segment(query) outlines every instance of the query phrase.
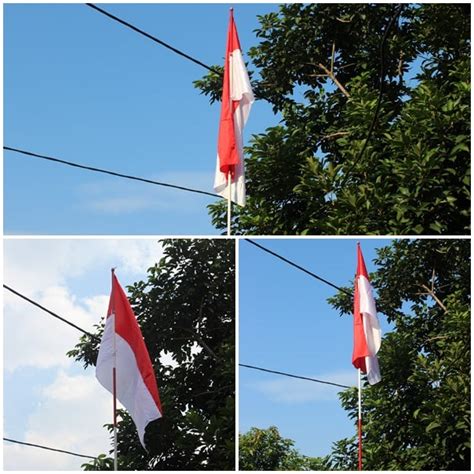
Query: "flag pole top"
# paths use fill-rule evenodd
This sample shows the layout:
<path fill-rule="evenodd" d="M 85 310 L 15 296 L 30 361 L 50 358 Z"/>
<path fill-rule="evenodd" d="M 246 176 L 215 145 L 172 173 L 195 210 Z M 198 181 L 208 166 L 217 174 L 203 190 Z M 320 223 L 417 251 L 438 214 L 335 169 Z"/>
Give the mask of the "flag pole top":
<path fill-rule="evenodd" d="M 111 270 L 112 276 L 114 274 L 117 267 L 112 267 Z"/>

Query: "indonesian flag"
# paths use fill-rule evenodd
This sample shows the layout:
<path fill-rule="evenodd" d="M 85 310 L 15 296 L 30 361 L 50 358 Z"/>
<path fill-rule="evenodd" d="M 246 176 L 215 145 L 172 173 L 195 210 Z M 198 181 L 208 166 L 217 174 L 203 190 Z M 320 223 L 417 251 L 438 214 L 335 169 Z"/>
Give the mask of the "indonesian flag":
<path fill-rule="evenodd" d="M 243 129 L 246 123 L 254 99 L 248 75 L 243 59 L 239 40 L 233 16 L 233 11 L 231 8 L 227 41 L 225 65 L 224 70 L 222 100 L 218 142 L 218 152 L 214 185 L 214 191 L 227 199 L 229 195 L 228 184 L 228 174 L 230 173 L 232 181 L 231 192 L 231 200 L 240 205 L 245 206 L 245 185 L 243 153 Z"/>
<path fill-rule="evenodd" d="M 367 271 L 359 243 L 357 249 L 358 258 L 354 297 L 354 346 L 352 360 L 353 365 L 367 375 L 368 382 L 372 385 L 380 382 L 381 378 L 378 360 L 376 355 L 381 345 L 381 330 L 377 316 L 375 304 Z"/>
<path fill-rule="evenodd" d="M 110 393 L 114 394 L 113 379 L 113 368 L 116 368 L 116 397 L 127 410 L 135 423 L 141 444 L 145 447 L 144 439 L 145 429 L 148 423 L 162 416 L 162 411 L 157 384 L 153 367 L 144 340 L 129 302 L 114 273 L 112 273 L 112 288 L 104 331 L 101 341 L 96 367 L 96 376 L 99 381 Z"/>

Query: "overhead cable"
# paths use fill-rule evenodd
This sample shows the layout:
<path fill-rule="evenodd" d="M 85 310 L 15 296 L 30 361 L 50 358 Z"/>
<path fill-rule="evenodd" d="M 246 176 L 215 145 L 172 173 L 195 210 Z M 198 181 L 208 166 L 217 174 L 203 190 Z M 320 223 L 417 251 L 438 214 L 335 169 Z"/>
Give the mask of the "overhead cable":
<path fill-rule="evenodd" d="M 62 317 L 33 300 L 24 295 L 5 284 L 3 284 L 3 287 L 12 293 L 49 314 L 55 318 L 76 329 L 93 339 L 99 340 L 100 339 L 96 336 L 81 328 L 70 321 Z"/>
<path fill-rule="evenodd" d="M 160 186 L 167 187 L 180 190 L 209 196 L 218 198 L 222 198 L 220 195 L 197 189 L 171 184 L 134 176 L 94 167 L 88 166 L 73 162 L 53 157 L 48 156 L 25 150 L 7 146 L 3 146 L 3 149 L 9 151 L 40 159 L 58 163 L 77 168 L 123 178 Z"/>
<path fill-rule="evenodd" d="M 47 313 L 67 324 L 82 332 L 90 337 L 99 341 L 98 337 L 86 331 L 62 317 L 53 312 L 29 298 L 14 290 L 8 286 L 4 284 L 3 287 L 10 291 L 16 295 L 24 299 L 34 305 L 38 307 Z M 276 371 L 255 366 L 244 364 L 238 364 L 241 366 L 252 369 L 276 374 L 309 381 L 337 386 L 344 388 L 351 388 L 351 387 L 344 385 L 339 384 L 332 382 L 320 380 L 313 378 L 301 376 L 284 372 Z"/>
<path fill-rule="evenodd" d="M 223 75 L 221 72 L 209 66 L 197 59 L 189 55 L 165 42 L 141 29 L 122 19 L 99 7 L 95 5 L 90 3 L 86 3 L 86 7 L 87 6 L 117 22 L 146 37 L 166 48 L 183 57 L 201 66 L 206 69 L 219 75 Z"/>
<path fill-rule="evenodd" d="M 239 363 L 239 367 L 240 366 L 247 368 L 261 371 L 276 374 L 285 376 L 293 378 L 316 382 L 321 384 L 325 384 L 339 387 L 344 388 L 354 388 L 347 385 L 339 384 L 334 382 L 326 381 L 314 378 L 302 376 L 297 375 L 279 371 L 272 370 L 251 365 L 243 364 Z"/>
<path fill-rule="evenodd" d="M 67 454 L 78 457 L 93 459 L 96 459 L 96 456 L 91 456 L 77 453 L 65 450 L 54 448 L 49 447 L 37 444 L 24 442 L 4 437 L 3 440 L 9 442 L 21 445 L 32 447 L 34 447 L 46 450 Z"/>
<path fill-rule="evenodd" d="M 272 255 L 294 267 L 300 270 L 318 280 L 346 294 L 352 297 L 352 294 L 343 288 L 340 287 L 323 278 L 301 266 L 286 258 L 248 238 L 242 240 L 244 240 L 251 244 Z"/>

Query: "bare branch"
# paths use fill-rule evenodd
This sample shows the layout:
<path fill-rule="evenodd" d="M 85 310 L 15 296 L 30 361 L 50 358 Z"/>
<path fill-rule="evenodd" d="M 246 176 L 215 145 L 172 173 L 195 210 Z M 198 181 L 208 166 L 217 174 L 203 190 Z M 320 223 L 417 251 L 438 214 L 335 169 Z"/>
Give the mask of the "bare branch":
<path fill-rule="evenodd" d="M 346 136 L 350 134 L 350 132 L 348 131 L 338 131 L 321 137 L 321 141 L 334 139 L 342 136 Z"/>
<path fill-rule="evenodd" d="M 196 398 L 200 396 L 212 394 L 220 392 L 229 388 L 233 388 L 235 386 L 233 385 L 227 385 L 225 386 L 224 386 L 215 390 L 212 390 L 198 393 L 198 394 L 190 396 L 193 398 Z"/>
<path fill-rule="evenodd" d="M 344 69 L 349 67 L 354 66 L 357 64 L 355 63 L 349 63 L 349 64 L 342 66 L 338 66 L 338 68 L 339 70 Z"/>
<path fill-rule="evenodd" d="M 348 99 L 350 95 L 343 85 L 338 81 L 333 72 L 332 72 L 326 67 L 323 64 L 319 63 L 318 65 L 320 69 L 322 69 L 326 74 L 335 84 Z"/>
<path fill-rule="evenodd" d="M 434 293 L 435 275 L 436 277 L 435 272 L 435 268 L 433 268 L 432 273 L 431 285 L 431 289 Z"/>
<path fill-rule="evenodd" d="M 335 51 L 335 43 L 334 41 L 332 46 L 331 63 L 330 68 L 331 74 L 335 75 L 334 74 L 334 69 Z"/>
<path fill-rule="evenodd" d="M 338 21 L 342 23 L 351 23 L 353 21 L 354 15 L 353 15 L 348 19 L 347 19 L 336 17 L 336 21 Z"/>
<path fill-rule="evenodd" d="M 423 293 L 430 295 L 442 309 L 446 312 L 447 312 L 447 308 L 446 307 L 443 303 L 436 295 L 433 289 L 424 284 L 419 285 L 424 289 L 426 290 L 426 293 Z"/>
<path fill-rule="evenodd" d="M 327 67 L 320 63 L 317 64 L 313 63 L 304 63 L 313 66 L 318 67 L 323 70 L 325 74 L 309 74 L 310 77 L 329 77 L 341 91 L 348 99 L 350 95 L 346 89 L 338 80 L 335 76 L 334 72 L 327 68 Z M 331 67 L 333 68 L 334 64 L 333 63 L 333 58 L 331 61 Z M 335 50 L 335 45 L 333 42 L 333 54 Z"/>

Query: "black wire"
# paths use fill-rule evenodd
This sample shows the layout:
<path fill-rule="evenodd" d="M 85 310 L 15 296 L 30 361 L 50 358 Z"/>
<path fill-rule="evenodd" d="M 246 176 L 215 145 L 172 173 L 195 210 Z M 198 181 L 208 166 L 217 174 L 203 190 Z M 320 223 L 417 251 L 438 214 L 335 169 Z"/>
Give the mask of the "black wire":
<path fill-rule="evenodd" d="M 244 364 L 239 363 L 239 366 L 270 373 L 276 374 L 299 379 L 315 382 L 323 384 L 331 385 L 344 388 L 353 388 L 353 387 L 341 384 L 336 383 L 308 377 L 300 376 L 288 373 L 263 368 L 255 366 Z"/>
<path fill-rule="evenodd" d="M 146 37 L 170 50 L 179 55 L 203 67 L 208 70 L 217 74 L 221 77 L 222 73 L 216 70 L 202 62 L 183 52 L 163 41 L 127 22 L 95 5 L 94 4 L 86 3 L 86 7 L 87 6 L 94 9 L 104 15 Z"/>
<path fill-rule="evenodd" d="M 99 340 L 98 337 L 91 334 L 53 312 L 36 302 L 16 291 L 4 284 L 3 287 L 32 304 L 38 307 L 44 311 L 87 335 L 95 340 Z M 348 386 L 326 381 L 322 381 L 317 379 L 290 374 L 284 372 L 274 371 L 256 366 L 252 366 L 244 364 L 238 364 L 241 366 L 257 370 L 283 375 L 290 377 L 295 378 L 337 386 L 344 388 L 352 388 Z"/>
<path fill-rule="evenodd" d="M 144 178 L 123 174 L 108 170 L 88 166 L 60 159 L 39 154 L 21 149 L 3 146 L 3 149 L 9 151 L 22 154 L 29 156 L 46 160 L 67 165 L 69 166 L 109 175 L 128 179 L 171 188 L 196 193 L 213 197 L 222 198 L 221 196 L 213 193 L 177 185 L 151 180 Z"/>
<path fill-rule="evenodd" d="M 379 92 L 375 112 L 363 146 L 359 154 L 354 161 L 351 167 L 345 175 L 340 187 L 343 188 L 353 170 L 362 157 L 365 151 L 374 129 L 380 112 L 382 98 L 384 89 L 385 67 L 385 46 L 388 35 L 391 28 L 403 8 L 404 4 L 399 4 L 395 12 L 388 23 L 383 36 L 380 48 L 380 57 L 381 61 L 379 77 Z"/>
<path fill-rule="evenodd" d="M 69 451 L 53 448 L 41 445 L 30 443 L 28 443 L 4 437 L 3 440 L 6 441 L 17 444 L 22 445 L 39 448 L 51 451 L 67 454 L 79 457 L 85 458 L 96 459 L 96 456 L 93 456 L 85 455 Z"/>
<path fill-rule="evenodd" d="M 250 239 L 246 238 L 242 240 L 244 240 L 251 244 L 272 255 L 283 261 L 300 270 L 311 276 L 316 279 L 336 289 L 352 297 L 353 295 L 349 292 L 343 288 L 339 287 L 325 279 L 310 271 L 301 266 L 278 254 L 261 245 Z"/>
<path fill-rule="evenodd" d="M 85 334 L 91 338 L 96 340 L 100 340 L 98 337 L 81 328 L 78 326 L 62 317 L 33 300 L 29 298 L 3 283 L 3 287 L 14 294 L 30 303 L 35 306 L 46 312 L 52 316 L 58 319 L 76 329 Z"/>

